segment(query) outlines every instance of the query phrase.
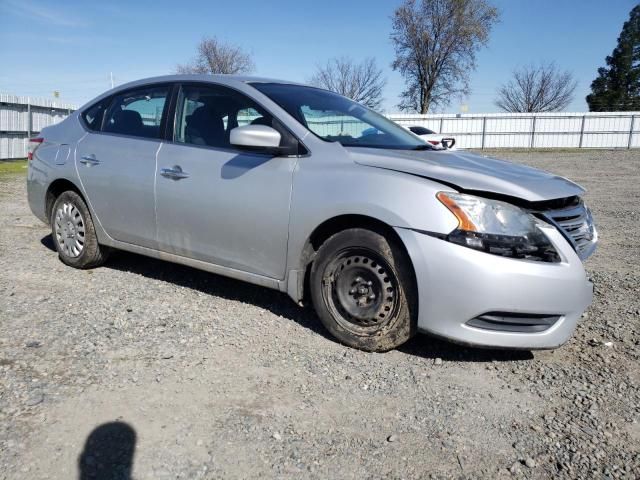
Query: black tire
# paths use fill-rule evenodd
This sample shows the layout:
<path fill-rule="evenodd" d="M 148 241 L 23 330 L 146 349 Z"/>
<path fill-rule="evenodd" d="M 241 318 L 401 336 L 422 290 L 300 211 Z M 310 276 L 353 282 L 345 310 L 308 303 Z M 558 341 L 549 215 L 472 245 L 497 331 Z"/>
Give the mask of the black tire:
<path fill-rule="evenodd" d="M 381 352 L 396 348 L 411 338 L 416 333 L 417 319 L 417 288 L 412 267 L 403 249 L 393 241 L 378 233 L 365 229 L 355 228 L 342 231 L 332 236 L 322 244 L 311 267 L 310 286 L 312 301 L 319 318 L 330 333 L 341 342 L 349 346 L 366 351 Z"/>
<path fill-rule="evenodd" d="M 78 269 L 89 269 L 101 265 L 106 261 L 109 251 L 107 247 L 99 245 L 94 226 L 89 210 L 81 196 L 74 191 L 65 191 L 55 200 L 51 213 L 50 221 L 52 230 L 52 238 L 60 259 L 65 264 Z"/>

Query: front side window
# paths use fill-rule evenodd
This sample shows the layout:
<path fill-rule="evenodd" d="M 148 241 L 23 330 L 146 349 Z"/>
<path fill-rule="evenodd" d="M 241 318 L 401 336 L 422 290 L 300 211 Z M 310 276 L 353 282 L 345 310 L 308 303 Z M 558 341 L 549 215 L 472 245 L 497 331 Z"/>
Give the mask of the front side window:
<path fill-rule="evenodd" d="M 338 142 L 344 146 L 353 147 L 390 148 L 399 149 L 428 149 L 430 146 L 403 128 L 379 114 L 353 101 L 332 92 L 316 88 L 289 84 L 267 83 L 251 83 L 251 85 L 275 102 L 313 133 L 325 141 Z"/>
<path fill-rule="evenodd" d="M 183 85 L 178 96 L 174 132 L 174 141 L 180 143 L 223 148 L 231 148 L 230 140 L 230 131 L 235 127 L 253 124 L 273 126 L 273 117 L 254 101 L 240 93 L 222 86 L 214 85 Z"/>
<path fill-rule="evenodd" d="M 108 110 L 103 129 L 104 132 L 115 133 L 145 138 L 161 138 L 162 134 L 161 129 L 162 120 L 170 89 L 169 85 L 157 87 L 147 87 L 129 91 L 119 94 L 114 97 Z"/>

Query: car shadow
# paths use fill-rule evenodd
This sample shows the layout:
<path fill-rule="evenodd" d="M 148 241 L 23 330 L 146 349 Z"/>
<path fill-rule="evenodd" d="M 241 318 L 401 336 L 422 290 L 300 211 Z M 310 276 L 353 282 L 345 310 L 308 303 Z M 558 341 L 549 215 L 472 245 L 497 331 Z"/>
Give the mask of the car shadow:
<path fill-rule="evenodd" d="M 54 252 L 56 252 L 56 250 L 54 242 L 51 234 L 49 234 L 42 238 L 40 242 L 44 246 L 48 249 Z"/>
<path fill-rule="evenodd" d="M 419 334 L 397 349 L 404 353 L 424 358 L 434 359 L 439 358 L 445 361 L 453 361 L 479 363 L 488 362 L 506 362 L 532 360 L 534 356 L 530 350 L 515 350 L 473 347 L 456 343 L 425 334 Z"/>
<path fill-rule="evenodd" d="M 284 293 L 193 268 L 123 251 L 116 251 L 110 257 L 104 267 L 136 274 L 195 290 L 208 295 L 251 304 L 269 311 L 273 314 L 295 322 L 303 327 L 332 341 L 336 341 L 326 330 L 310 306 L 300 307 Z M 397 349 L 403 353 L 429 359 L 437 359 L 465 362 L 501 362 L 529 360 L 533 358 L 532 352 L 527 350 L 507 350 L 476 348 L 456 344 L 425 334 L 419 334 Z M 41 239 L 42 245 L 55 252 L 55 248 L 50 234 Z"/>

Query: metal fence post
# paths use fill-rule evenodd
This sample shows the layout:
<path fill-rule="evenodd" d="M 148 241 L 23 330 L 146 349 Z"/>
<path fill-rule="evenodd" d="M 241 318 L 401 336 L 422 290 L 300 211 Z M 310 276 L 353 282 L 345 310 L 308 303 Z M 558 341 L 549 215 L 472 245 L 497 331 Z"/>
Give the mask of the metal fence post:
<path fill-rule="evenodd" d="M 584 131 L 585 125 L 586 115 L 583 115 L 582 118 L 581 123 L 581 127 L 579 140 L 579 144 L 578 148 L 582 148 L 583 147 L 583 143 Z"/>
<path fill-rule="evenodd" d="M 33 127 L 32 118 L 32 112 L 31 107 L 30 98 L 28 98 L 27 103 L 27 138 L 30 139 L 32 135 L 32 125 Z"/>
<path fill-rule="evenodd" d="M 444 117 L 441 117 L 440 121 L 439 132 L 437 132 L 441 134 L 443 133 Z"/>
<path fill-rule="evenodd" d="M 631 118 L 631 123 L 629 133 L 628 144 L 627 148 L 629 149 L 632 147 L 632 143 L 635 125 L 635 115 L 632 115 Z"/>
<path fill-rule="evenodd" d="M 536 116 L 534 114 L 532 122 L 532 126 L 530 142 L 530 148 L 534 148 L 535 142 L 536 121 Z"/>
<path fill-rule="evenodd" d="M 485 143 L 486 123 L 486 116 L 483 116 L 482 129 L 481 149 L 484 150 L 485 148 Z"/>

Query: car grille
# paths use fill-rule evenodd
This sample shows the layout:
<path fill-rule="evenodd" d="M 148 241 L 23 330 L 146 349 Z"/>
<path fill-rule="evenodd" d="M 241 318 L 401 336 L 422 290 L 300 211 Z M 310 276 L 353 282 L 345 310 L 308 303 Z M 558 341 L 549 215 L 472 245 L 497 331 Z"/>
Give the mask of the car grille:
<path fill-rule="evenodd" d="M 579 201 L 576 205 L 556 210 L 549 210 L 542 213 L 549 221 L 557 227 L 574 248 L 581 260 L 588 258 L 594 251 L 596 247 L 598 237 L 591 213 L 583 202 Z"/>

